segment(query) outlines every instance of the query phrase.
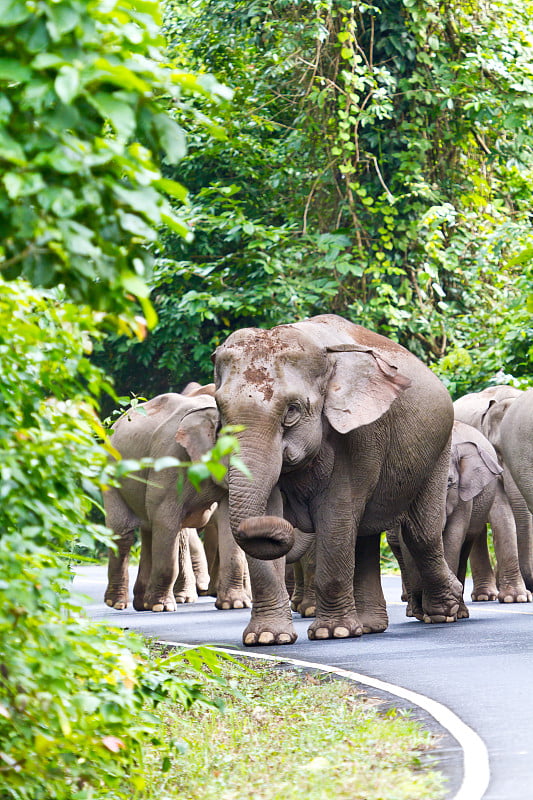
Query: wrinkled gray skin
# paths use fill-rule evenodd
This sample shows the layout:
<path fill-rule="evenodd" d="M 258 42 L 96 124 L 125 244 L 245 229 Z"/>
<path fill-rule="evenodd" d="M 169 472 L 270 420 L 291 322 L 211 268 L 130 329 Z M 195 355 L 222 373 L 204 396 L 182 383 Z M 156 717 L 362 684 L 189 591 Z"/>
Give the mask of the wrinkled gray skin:
<path fill-rule="evenodd" d="M 115 608 L 125 608 L 128 601 L 128 558 L 136 527 L 141 531 L 141 554 L 138 574 L 133 591 L 133 605 L 136 610 L 171 611 L 176 610 L 176 602 L 186 602 L 196 595 L 186 570 L 190 564 L 189 553 L 190 528 L 202 528 L 208 521 L 218 501 L 222 507 L 227 496 L 226 490 L 210 481 L 203 482 L 200 493 L 189 483 L 183 470 L 181 492 L 177 492 L 178 469 L 169 468 L 156 472 L 151 469 L 125 476 L 120 486 L 109 489 L 104 495 L 106 524 L 113 530 L 118 549 L 117 553 L 110 552 L 108 568 L 108 583 L 104 602 Z M 123 415 L 115 424 L 111 442 L 124 458 L 137 460 L 146 457 L 157 459 L 169 456 L 186 462 L 199 460 L 215 443 L 218 415 L 211 387 L 197 387 L 187 394 L 168 393 L 157 397 Z M 228 541 L 223 551 L 237 550 L 227 522 L 220 532 Z M 234 594 L 229 602 L 235 602 Z"/>
<path fill-rule="evenodd" d="M 441 382 L 417 358 L 395 343 L 334 315 L 325 315 L 267 330 L 245 329 L 233 333 L 215 353 L 216 398 L 223 424 L 245 425 L 239 436 L 242 458 L 253 473 L 253 482 L 234 469 L 229 470 L 229 507 L 232 532 L 248 554 L 253 597 L 252 617 L 242 637 L 245 645 L 293 643 L 296 639 L 284 579 L 284 554 L 289 550 L 295 558 L 299 540 L 291 525 L 308 534 L 316 530 L 316 618 L 307 631 L 310 639 L 355 637 L 366 631 L 384 631 L 388 623 L 379 570 L 379 533 L 398 524 L 421 574 L 420 582 L 412 587 L 412 606 L 415 617 L 430 622 L 456 621 L 462 588 L 445 563 L 442 541 L 450 439 L 453 417 L 451 399 Z M 287 522 L 283 521 L 281 498 L 275 488 L 278 481 L 285 499 Z M 359 554 L 355 562 L 355 539 Z"/>
<path fill-rule="evenodd" d="M 487 549 L 487 527 L 490 510 L 494 501 L 503 470 L 498 462 L 496 452 L 488 440 L 476 428 L 455 420 L 453 427 L 446 504 L 446 521 L 443 532 L 444 552 L 448 565 L 464 587 L 468 559 L 474 543 L 480 550 Z M 396 530 L 387 533 L 387 539 L 401 567 L 404 591 L 408 586 L 414 566 Z M 492 597 L 486 588 L 484 572 L 480 577 L 473 568 L 474 596 L 479 599 L 482 592 L 488 592 L 484 600 L 496 599 L 496 589 L 493 583 Z M 470 612 L 462 601 L 458 613 L 458 618 L 467 618 Z M 406 615 L 412 616 L 409 606 Z"/>
<path fill-rule="evenodd" d="M 227 496 L 221 502 L 202 532 L 207 559 L 209 575 L 209 584 L 205 594 L 215 597 L 215 606 L 221 610 L 251 607 L 251 591 L 248 568 L 245 554 L 235 541 L 230 531 Z"/>
<path fill-rule="evenodd" d="M 489 516 L 493 537 L 497 566 L 496 574 L 497 598 L 500 602 L 530 602 L 533 588 L 533 523 L 531 514 L 503 458 L 501 446 L 502 442 L 501 427 L 507 413 L 522 392 L 510 386 L 501 385 L 490 387 L 479 392 L 468 394 L 454 402 L 455 418 L 473 426 L 484 434 L 494 447 L 503 470 L 503 482 L 498 483 L 496 497 Z M 473 547 L 470 559 L 472 568 L 479 576 L 479 594 L 473 600 L 485 600 L 487 594 L 494 594 L 494 578 L 487 551 L 477 543 Z"/>
<path fill-rule="evenodd" d="M 501 436 L 500 447 L 505 464 L 507 465 L 516 484 L 525 500 L 529 510 L 533 515 L 533 390 L 529 389 L 519 396 L 509 408 L 501 425 Z"/>

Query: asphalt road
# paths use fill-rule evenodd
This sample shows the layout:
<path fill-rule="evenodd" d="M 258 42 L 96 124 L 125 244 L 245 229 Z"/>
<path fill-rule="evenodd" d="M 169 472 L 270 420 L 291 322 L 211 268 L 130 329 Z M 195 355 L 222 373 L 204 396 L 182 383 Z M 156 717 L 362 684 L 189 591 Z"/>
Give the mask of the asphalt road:
<path fill-rule="evenodd" d="M 400 581 L 394 576 L 384 576 L 383 581 L 389 616 L 389 628 L 382 634 L 345 640 L 309 641 L 306 633 L 309 622 L 293 615 L 299 639 L 291 646 L 243 648 L 241 641 L 242 632 L 249 618 L 249 610 L 217 611 L 211 598 L 201 598 L 198 603 L 180 607 L 176 613 L 140 613 L 132 610 L 116 611 L 104 606 L 105 570 L 99 567 L 80 567 L 74 581 L 74 591 L 85 595 L 84 603 L 89 616 L 166 641 L 196 644 L 205 643 L 241 648 L 247 652 L 269 654 L 356 672 L 415 692 L 448 708 L 481 737 L 489 753 L 490 781 L 482 800 L 533 799 L 533 604 L 468 603 L 471 618 L 454 624 L 426 625 L 405 617 L 405 604 L 400 602 Z M 381 697 L 395 707 L 408 707 L 431 728 L 442 734 L 441 745 L 437 754 L 440 766 L 448 777 L 448 798 L 457 798 L 463 775 L 462 752 L 457 741 L 407 698 L 400 700 L 377 686 L 368 693 Z M 461 792 L 461 800 L 471 800 L 467 793 Z"/>

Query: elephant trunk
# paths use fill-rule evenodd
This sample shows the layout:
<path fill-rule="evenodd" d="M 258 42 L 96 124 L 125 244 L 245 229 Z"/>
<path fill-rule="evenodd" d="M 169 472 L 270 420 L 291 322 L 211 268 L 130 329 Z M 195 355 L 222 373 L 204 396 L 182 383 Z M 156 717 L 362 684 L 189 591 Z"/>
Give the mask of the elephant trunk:
<path fill-rule="evenodd" d="M 269 501 L 279 478 L 282 463 L 281 454 L 281 445 L 271 433 L 270 442 L 265 431 L 262 436 L 250 426 L 240 437 L 240 457 L 252 474 L 252 481 L 235 467 L 231 466 L 228 473 L 229 505 L 231 530 L 238 544 L 250 555 L 256 558 L 270 560 L 280 557 L 290 550 L 294 541 L 292 527 L 283 520 L 281 507 L 269 508 Z M 280 516 L 266 516 L 270 512 Z M 267 523 L 261 523 L 266 518 Z M 267 459 L 265 453 L 270 454 Z"/>
<path fill-rule="evenodd" d="M 287 521 L 278 517 L 265 516 L 247 518 L 241 522 L 235 536 L 238 543 L 247 554 L 261 560 L 272 560 L 285 556 L 288 563 L 292 563 L 300 559 L 306 552 L 314 540 L 315 532 L 305 533 L 294 527 Z"/>

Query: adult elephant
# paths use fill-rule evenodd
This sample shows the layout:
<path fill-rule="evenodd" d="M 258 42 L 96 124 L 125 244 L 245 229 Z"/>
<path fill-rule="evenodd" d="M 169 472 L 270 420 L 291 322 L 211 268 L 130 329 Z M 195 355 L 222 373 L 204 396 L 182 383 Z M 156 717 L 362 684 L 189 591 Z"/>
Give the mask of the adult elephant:
<path fill-rule="evenodd" d="M 197 594 L 189 557 L 191 528 L 201 528 L 206 525 L 217 503 L 218 541 L 221 552 L 220 571 L 224 578 L 224 584 L 219 586 L 217 605 L 221 608 L 249 606 L 248 593 L 244 585 L 244 566 L 242 556 L 230 533 L 227 509 L 227 490 L 210 480 L 204 481 L 198 492 L 187 479 L 183 470 L 170 466 L 157 472 L 151 468 L 125 476 L 118 486 L 112 487 L 103 494 L 106 523 L 113 531 L 118 551 L 110 552 L 108 566 L 108 584 L 105 594 L 105 603 L 117 609 L 125 608 L 128 601 L 128 557 L 136 527 L 141 531 L 141 554 L 138 574 L 133 591 L 133 605 L 136 610 L 171 611 L 176 610 L 176 602 L 185 602 Z M 126 413 L 115 423 L 111 443 L 124 459 L 140 460 L 144 458 L 161 459 L 171 457 L 182 462 L 196 461 L 215 444 L 218 414 L 213 394 L 214 386 L 202 387 L 195 383 L 187 387 L 183 394 L 171 393 L 160 395 Z M 189 566 L 192 579 L 187 582 L 186 570 Z"/>
<path fill-rule="evenodd" d="M 526 502 L 529 511 L 533 515 L 533 389 L 529 389 L 516 399 L 508 410 L 501 424 L 501 438 L 500 447 L 505 463 L 508 467 L 515 482 Z"/>
<path fill-rule="evenodd" d="M 245 645 L 293 643 L 296 638 L 284 582 L 284 553 L 296 558 L 293 525 L 305 533 L 316 532 L 316 618 L 308 630 L 309 639 L 345 638 L 386 629 L 387 618 L 379 571 L 379 533 L 398 524 L 420 572 L 421 582 L 412 588 L 412 609 L 417 618 L 430 622 L 456 621 L 462 588 L 444 560 L 442 538 L 453 411 L 450 396 L 436 376 L 413 355 L 398 344 L 335 315 L 324 315 L 267 330 L 248 328 L 233 333 L 215 352 L 215 395 L 223 423 L 245 426 L 239 435 L 241 457 L 253 475 L 252 481 L 235 468 L 229 469 L 229 501 L 232 532 L 248 555 L 253 598 L 252 617 L 242 637 Z M 284 497 L 287 522 L 283 519 L 282 502 L 275 488 L 278 481 Z M 357 565 L 355 561 L 355 539 L 359 539 Z"/>
<path fill-rule="evenodd" d="M 512 386 L 500 385 L 487 388 L 479 392 L 467 394 L 454 402 L 454 414 L 456 419 L 471 425 L 481 431 L 494 447 L 503 468 L 503 481 L 498 484 L 496 496 L 489 518 L 492 530 L 497 566 L 498 601 L 506 603 L 531 601 L 531 592 L 533 588 L 533 520 L 525 501 L 512 476 L 503 454 L 502 426 L 507 414 L 523 393 Z M 484 569 L 489 583 L 491 568 L 486 553 L 480 553 L 475 545 L 471 554 L 472 568 L 481 573 Z M 473 600 L 486 599 L 484 593 L 479 597 L 473 595 Z"/>

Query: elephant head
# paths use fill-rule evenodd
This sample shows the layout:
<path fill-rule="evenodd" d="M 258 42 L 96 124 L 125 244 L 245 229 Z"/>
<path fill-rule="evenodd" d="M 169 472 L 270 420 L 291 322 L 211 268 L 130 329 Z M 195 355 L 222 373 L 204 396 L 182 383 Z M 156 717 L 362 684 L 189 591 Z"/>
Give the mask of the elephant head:
<path fill-rule="evenodd" d="M 282 474 L 309 466 L 321 474 L 331 469 L 335 453 L 325 440 L 333 431 L 341 435 L 374 422 L 388 411 L 393 402 L 411 383 L 369 342 L 357 342 L 335 328 L 336 317 L 324 316 L 300 323 L 279 326 L 270 330 L 244 329 L 233 333 L 215 353 L 215 395 L 223 424 L 243 425 L 245 429 L 239 436 L 241 457 L 253 475 L 253 482 L 232 467 L 229 472 L 229 500 L 232 531 L 242 547 L 257 558 L 277 558 L 291 551 L 299 537 L 277 518 L 264 517 L 271 492 Z M 248 518 L 259 518 L 248 524 Z"/>
<path fill-rule="evenodd" d="M 503 470 L 491 453 L 476 443 L 470 441 L 452 442 L 446 509 L 447 516 L 449 516 L 457 505 L 458 501 L 467 502 L 479 495 L 488 484 L 497 479 Z"/>

